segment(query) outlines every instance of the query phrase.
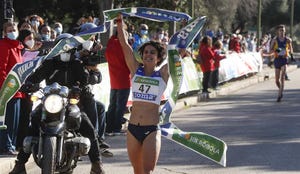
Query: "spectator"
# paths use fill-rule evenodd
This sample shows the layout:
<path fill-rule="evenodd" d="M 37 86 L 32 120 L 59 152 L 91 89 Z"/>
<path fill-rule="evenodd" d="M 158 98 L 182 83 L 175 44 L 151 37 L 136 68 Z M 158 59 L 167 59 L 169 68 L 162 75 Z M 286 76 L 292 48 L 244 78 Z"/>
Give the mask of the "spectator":
<path fill-rule="evenodd" d="M 0 86 L 2 86 L 5 79 L 12 68 L 16 63 L 21 63 L 23 60 L 21 55 L 21 51 L 24 47 L 18 39 L 17 41 L 18 34 L 17 25 L 13 22 L 7 22 L 3 24 L 3 32 L 4 38 L 0 42 Z M 0 130 L 0 155 L 16 155 L 16 147 L 18 128 L 20 116 L 20 107 L 21 99 L 25 97 L 23 93 L 17 92 L 13 97 L 7 104 L 6 109 L 5 123 L 7 126 L 7 130 Z"/>
<path fill-rule="evenodd" d="M 139 33 L 135 33 L 133 37 L 134 37 L 134 42 L 132 46 L 135 51 L 138 50 L 139 47 L 144 43 L 149 41 L 150 40 L 148 34 L 148 26 L 146 24 L 142 24 L 140 25 L 140 29 Z"/>
<path fill-rule="evenodd" d="M 199 51 L 199 55 L 201 58 L 201 62 L 200 66 L 203 73 L 202 88 L 203 86 L 202 92 L 206 94 L 210 92 L 208 91 L 209 83 L 212 71 L 215 69 L 214 64 L 214 54 L 215 56 L 212 46 L 212 38 L 208 36 L 204 36 L 200 44 Z"/>
<path fill-rule="evenodd" d="M 223 45 L 221 40 L 217 40 L 214 44 L 214 54 L 215 52 L 214 61 L 214 66 L 215 68 L 212 73 L 211 85 L 213 89 L 217 90 L 218 89 L 219 77 L 219 73 L 220 61 L 226 57 L 224 53 L 223 52 Z"/>
<path fill-rule="evenodd" d="M 216 33 L 216 39 L 219 40 L 223 41 L 224 37 L 224 36 L 223 32 L 221 28 L 219 28 Z"/>
<path fill-rule="evenodd" d="M 136 32 L 135 30 L 135 26 L 132 24 L 130 24 L 128 28 L 128 32 L 129 38 L 128 36 L 128 41 L 131 46 L 133 46 L 134 41 L 134 37 L 133 37 Z"/>
<path fill-rule="evenodd" d="M 229 49 L 229 42 L 230 38 L 228 34 L 225 34 L 223 39 L 222 42 L 224 51 L 228 51 Z"/>
<path fill-rule="evenodd" d="M 44 41 L 51 41 L 51 28 L 48 24 L 44 24 L 40 26 L 39 31 L 39 32 L 41 36 L 41 40 Z M 54 41 L 53 39 L 52 41 Z"/>
<path fill-rule="evenodd" d="M 257 51 L 256 50 L 256 42 L 254 33 L 251 33 L 250 36 L 247 37 L 246 42 L 247 40 L 248 51 L 253 52 Z"/>
<path fill-rule="evenodd" d="M 35 35 L 38 35 L 39 33 L 39 27 L 44 24 L 44 22 L 43 18 L 39 16 L 34 14 L 34 15 L 29 16 L 29 20 L 33 29 L 33 30 L 35 33 Z"/>
<path fill-rule="evenodd" d="M 53 41 L 56 39 L 57 35 L 56 29 L 55 31 L 52 27 L 51 29 L 50 36 L 50 40 Z"/>
<path fill-rule="evenodd" d="M 29 122 L 29 117 L 32 107 L 32 103 L 29 96 L 25 92 L 25 97 L 21 99 L 20 118 L 19 122 L 17 138 L 16 149 L 19 150 L 23 147 L 23 141 L 28 132 Z M 24 29 L 19 31 L 19 35 L 17 40 L 18 40 L 22 43 L 24 47 L 21 52 L 23 57 L 23 55 L 27 49 L 29 51 L 32 50 L 35 44 L 34 36 L 34 32 L 30 30 Z M 25 61 L 25 59 L 22 60 Z"/>
<path fill-rule="evenodd" d="M 58 36 L 63 33 L 63 27 L 61 23 L 59 22 L 55 22 L 54 27 L 53 27 L 56 32 L 57 36 Z"/>
<path fill-rule="evenodd" d="M 244 36 L 240 34 L 238 34 L 237 37 L 238 37 L 238 41 L 240 46 L 240 50 L 238 52 L 238 47 L 235 47 L 235 51 L 238 53 L 243 52 L 244 54 L 247 50 L 247 46 L 248 48 L 246 40 Z"/>
<path fill-rule="evenodd" d="M 106 124 L 106 120 L 105 105 L 102 103 L 98 101 L 96 101 L 98 117 L 98 126 L 99 124 L 98 132 L 98 136 L 100 151 L 102 156 L 107 157 L 113 157 L 113 153 L 109 150 L 110 146 L 110 145 L 105 142 L 105 136 Z"/>
<path fill-rule="evenodd" d="M 168 30 L 165 30 L 164 32 L 164 36 L 162 40 L 162 43 L 166 45 L 168 45 L 169 41 L 169 35 Z"/>
<path fill-rule="evenodd" d="M 153 41 L 162 42 L 162 41 L 164 38 L 164 32 L 163 28 L 160 27 L 156 29 L 156 33 L 153 35 L 152 39 Z"/>
<path fill-rule="evenodd" d="M 213 30 L 209 28 L 207 28 L 205 32 L 205 35 L 208 36 L 213 39 L 215 36 L 215 34 Z"/>
<path fill-rule="evenodd" d="M 241 51 L 241 47 L 239 39 L 237 35 L 236 34 L 232 34 L 229 42 L 229 49 L 230 51 L 234 51 L 238 53 L 242 52 Z"/>
<path fill-rule="evenodd" d="M 266 59 L 266 62 L 268 66 L 272 68 L 273 66 L 274 56 L 273 54 L 269 54 L 270 52 L 270 43 L 272 39 L 271 34 L 265 34 L 262 41 L 260 45 L 261 45 L 258 49 L 258 51 L 261 51 L 262 53 L 263 58 Z"/>
<path fill-rule="evenodd" d="M 44 24 L 40 26 L 39 31 L 40 34 L 38 38 L 37 38 L 41 43 L 41 47 L 39 49 L 40 52 L 39 55 L 45 55 L 53 48 L 54 44 L 54 40 L 51 39 L 51 28 L 48 24 Z"/>
<path fill-rule="evenodd" d="M 106 131 L 108 135 L 118 134 L 122 133 L 121 128 L 122 130 L 122 123 L 126 122 L 124 116 L 130 91 L 131 84 L 130 83 L 130 72 L 126 64 L 124 54 L 121 47 L 117 34 L 119 33 L 115 32 L 110 38 L 107 44 L 107 47 L 105 52 L 105 56 L 107 60 L 109 69 L 110 81 L 111 88 L 110 91 L 110 100 L 107 112 L 107 124 Z"/>
<path fill-rule="evenodd" d="M 18 26 L 18 31 L 25 29 L 30 30 L 31 32 L 32 28 L 32 27 L 30 23 L 27 19 L 24 19 L 20 20 L 17 26 Z"/>

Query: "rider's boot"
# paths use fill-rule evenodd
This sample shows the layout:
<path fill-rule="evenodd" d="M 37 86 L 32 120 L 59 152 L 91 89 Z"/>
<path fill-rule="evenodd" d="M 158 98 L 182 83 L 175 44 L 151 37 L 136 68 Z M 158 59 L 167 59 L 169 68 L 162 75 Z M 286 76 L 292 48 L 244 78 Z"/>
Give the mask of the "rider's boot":
<path fill-rule="evenodd" d="M 90 174 L 105 174 L 102 164 L 102 162 L 98 161 L 97 162 L 93 162 L 92 165 Z"/>
<path fill-rule="evenodd" d="M 17 160 L 16 159 L 15 165 L 13 169 L 9 174 L 27 174 L 25 166 L 25 163 L 20 162 Z"/>

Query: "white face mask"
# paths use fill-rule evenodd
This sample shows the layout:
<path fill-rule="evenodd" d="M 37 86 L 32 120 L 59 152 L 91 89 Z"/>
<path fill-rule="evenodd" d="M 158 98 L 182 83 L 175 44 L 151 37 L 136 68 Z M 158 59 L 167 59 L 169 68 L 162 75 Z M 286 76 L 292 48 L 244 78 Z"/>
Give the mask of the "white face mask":
<path fill-rule="evenodd" d="M 60 56 L 61 61 L 65 62 L 69 62 L 70 60 L 70 58 L 71 54 L 69 53 L 61 53 Z"/>
<path fill-rule="evenodd" d="M 28 48 L 32 49 L 35 43 L 36 42 L 32 39 L 30 40 L 28 40 L 24 43 L 26 44 Z"/>
<path fill-rule="evenodd" d="M 31 25 L 34 26 L 39 27 L 40 23 L 39 21 L 33 20 L 32 22 L 31 20 Z"/>
<path fill-rule="evenodd" d="M 159 34 L 159 36 L 158 36 L 161 41 L 164 37 L 164 34 Z"/>
<path fill-rule="evenodd" d="M 90 40 L 89 40 L 87 41 L 86 41 L 82 44 L 83 48 L 89 51 L 90 51 L 92 47 L 94 42 Z"/>
<path fill-rule="evenodd" d="M 18 32 L 14 31 L 16 32 L 11 32 L 7 33 L 7 38 L 11 39 L 12 40 L 16 40 L 18 36 Z"/>

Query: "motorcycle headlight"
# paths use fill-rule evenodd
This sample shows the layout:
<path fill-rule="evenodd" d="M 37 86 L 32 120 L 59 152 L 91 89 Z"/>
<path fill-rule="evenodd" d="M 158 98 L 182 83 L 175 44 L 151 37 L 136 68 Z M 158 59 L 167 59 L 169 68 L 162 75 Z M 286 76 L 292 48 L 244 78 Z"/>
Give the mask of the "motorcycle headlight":
<path fill-rule="evenodd" d="M 52 94 L 48 96 L 47 96 L 45 100 L 44 101 L 44 106 L 47 112 L 52 113 L 57 113 L 63 109 L 63 98 L 60 96 L 56 94 Z"/>

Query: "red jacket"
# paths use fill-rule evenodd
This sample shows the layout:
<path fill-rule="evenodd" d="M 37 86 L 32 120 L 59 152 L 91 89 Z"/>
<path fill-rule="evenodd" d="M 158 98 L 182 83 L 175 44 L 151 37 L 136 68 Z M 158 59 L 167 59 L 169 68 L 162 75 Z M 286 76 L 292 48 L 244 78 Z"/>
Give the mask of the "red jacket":
<path fill-rule="evenodd" d="M 238 39 L 239 38 L 235 38 L 231 39 L 229 46 L 229 50 L 236 51 L 234 52 L 240 53 L 241 52 L 241 48 L 240 43 Z"/>
<path fill-rule="evenodd" d="M 200 44 L 199 53 L 200 51 L 200 56 L 202 61 L 200 65 L 201 65 L 202 72 L 206 72 L 213 71 L 215 68 L 214 64 L 214 60 L 215 54 L 212 48 L 206 45 L 202 45 L 202 47 Z"/>
<path fill-rule="evenodd" d="M 113 35 L 109 40 L 105 51 L 105 56 L 108 63 L 110 79 L 111 89 L 126 89 L 130 88 L 131 84 L 130 77 L 130 72 L 127 66 L 121 45 L 117 37 L 118 36 Z"/>
<path fill-rule="evenodd" d="M 21 54 L 21 50 L 25 47 L 17 40 L 13 40 L 6 38 L 0 40 L 0 87 L 1 87 L 8 74 L 12 68 L 16 63 L 20 63 L 24 61 L 23 60 Z M 14 98 L 24 98 L 25 96 L 23 93 L 19 92 L 17 92 L 14 96 Z"/>
<path fill-rule="evenodd" d="M 214 49 L 215 56 L 214 60 L 215 60 L 214 64 L 215 68 L 219 68 L 220 66 L 220 61 L 226 57 L 225 55 L 221 54 L 221 50 L 219 49 L 214 48 L 213 51 Z"/>

